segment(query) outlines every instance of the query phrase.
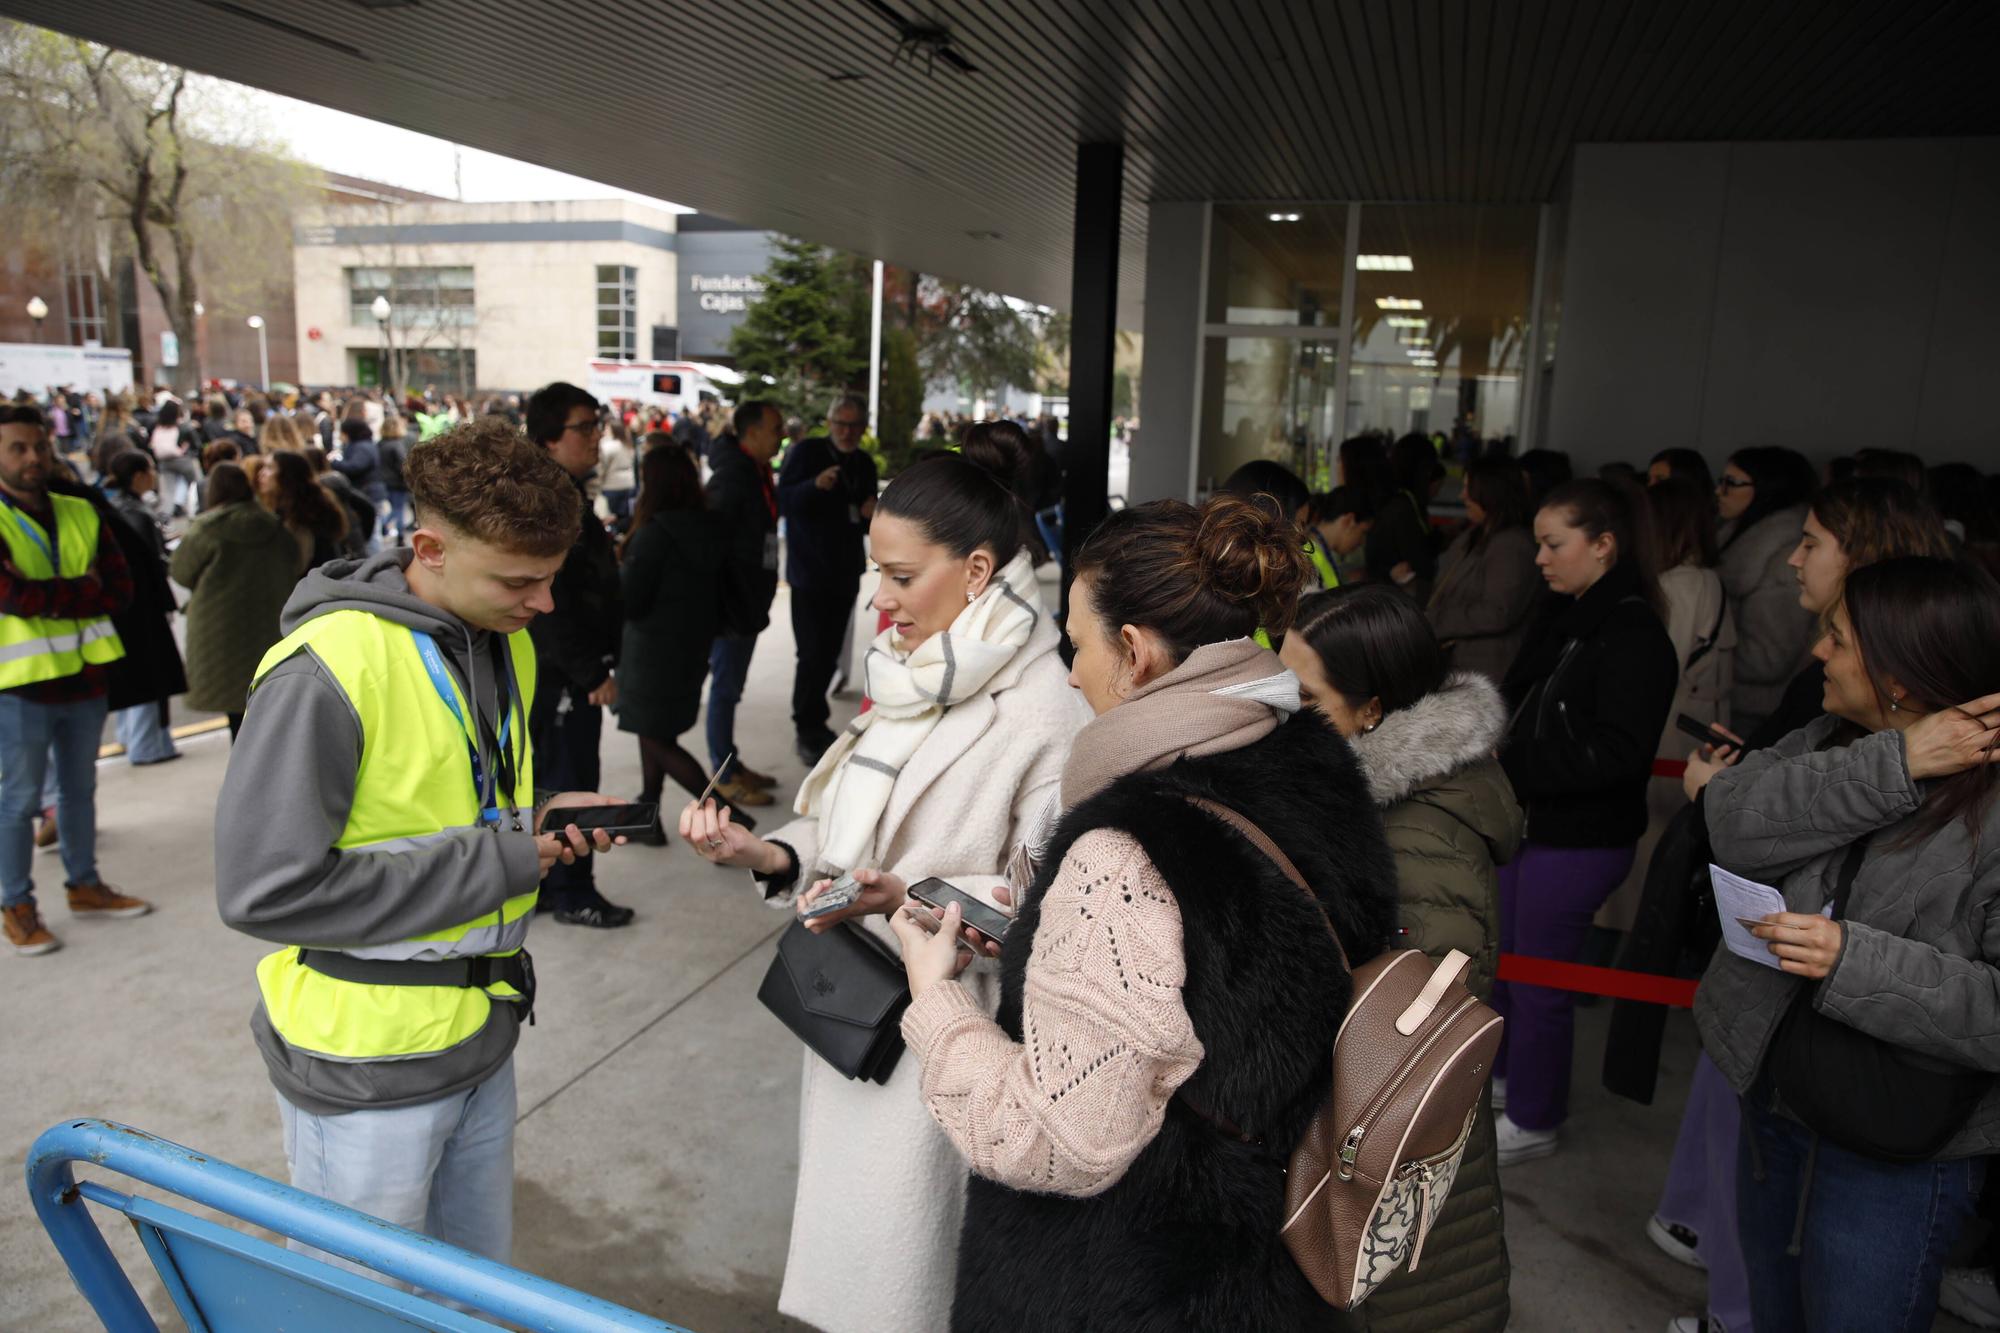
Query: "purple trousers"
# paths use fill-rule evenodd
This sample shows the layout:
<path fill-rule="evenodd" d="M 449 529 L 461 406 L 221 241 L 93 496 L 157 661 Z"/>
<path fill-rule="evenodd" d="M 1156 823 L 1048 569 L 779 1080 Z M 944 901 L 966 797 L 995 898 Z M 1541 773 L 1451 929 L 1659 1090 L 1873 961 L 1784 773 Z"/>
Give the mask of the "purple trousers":
<path fill-rule="evenodd" d="M 1712 1326 L 1728 1333 L 1752 1333 L 1749 1284 L 1739 1240 L 1737 1213 L 1737 1160 L 1742 1118 L 1741 1101 L 1710 1058 L 1704 1052 L 1698 1056 L 1665 1186 L 1656 1212 L 1665 1221 L 1689 1228 L 1700 1237 L 1696 1250 L 1708 1268 L 1708 1314 Z"/>
<path fill-rule="evenodd" d="M 1634 859 L 1634 848 L 1566 848 L 1526 841 L 1512 862 L 1499 869 L 1501 951 L 1571 963 L 1577 960 L 1597 910 L 1627 875 Z M 1555 1130 L 1566 1120 L 1573 1041 L 1573 995 L 1569 992 L 1515 983 L 1495 983 L 1494 1007 L 1507 1020 L 1494 1074 L 1507 1078 L 1507 1116 L 1524 1130 Z"/>

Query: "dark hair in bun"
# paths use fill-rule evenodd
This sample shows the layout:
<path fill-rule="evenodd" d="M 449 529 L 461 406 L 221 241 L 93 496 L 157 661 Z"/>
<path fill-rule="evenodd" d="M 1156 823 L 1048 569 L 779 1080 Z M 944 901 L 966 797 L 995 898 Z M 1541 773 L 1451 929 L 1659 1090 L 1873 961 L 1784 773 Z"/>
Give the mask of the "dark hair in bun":
<path fill-rule="evenodd" d="M 1149 628 L 1165 638 L 1179 661 L 1204 644 L 1250 636 L 1260 628 L 1278 636 L 1291 626 L 1299 592 L 1314 572 L 1290 517 L 1271 496 L 1218 494 L 1199 507 L 1164 499 L 1113 513 L 1095 531 L 1075 557 L 1074 573 L 1089 578 L 1091 603 L 1109 634 L 1126 624 Z"/>
<path fill-rule="evenodd" d="M 984 547 L 1003 565 L 1023 547 L 1030 518 L 1012 490 L 1013 479 L 1026 455 L 1026 442 L 1019 428 L 1008 422 L 978 422 L 964 429 L 959 453 L 933 455 L 908 468 L 886 487 L 877 504 L 877 511 L 914 522 L 927 541 L 945 548 L 956 558 L 963 558 Z"/>

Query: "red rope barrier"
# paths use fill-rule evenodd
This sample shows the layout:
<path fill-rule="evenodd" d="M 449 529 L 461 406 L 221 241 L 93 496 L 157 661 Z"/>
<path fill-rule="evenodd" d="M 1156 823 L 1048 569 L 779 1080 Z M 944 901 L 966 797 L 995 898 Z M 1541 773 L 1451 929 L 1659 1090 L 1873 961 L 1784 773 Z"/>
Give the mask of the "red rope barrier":
<path fill-rule="evenodd" d="M 1498 980 L 1691 1009 L 1698 982 L 1691 980 L 1503 953 L 1498 961 Z"/>

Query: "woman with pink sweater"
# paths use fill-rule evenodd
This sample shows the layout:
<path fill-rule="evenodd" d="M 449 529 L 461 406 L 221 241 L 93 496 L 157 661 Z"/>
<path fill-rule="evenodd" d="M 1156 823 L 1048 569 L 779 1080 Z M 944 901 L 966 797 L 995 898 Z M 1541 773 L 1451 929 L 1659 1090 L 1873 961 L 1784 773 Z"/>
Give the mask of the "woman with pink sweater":
<path fill-rule="evenodd" d="M 1253 499 L 1223 494 L 1198 509 L 1166 500 L 1111 515 L 1078 554 L 1066 630 L 1075 650 L 1071 679 L 1096 715 L 1080 732 L 1062 773 L 1058 803 L 1021 858 L 1026 882 L 1001 952 L 1001 1000 L 996 1021 L 956 978 L 968 960 L 958 906 L 938 914 L 909 902 L 893 918 L 914 997 L 902 1024 L 929 1112 L 971 1168 L 951 1325 L 956 1330 L 1135 1330 L 1332 1327 L 1334 1319 L 1279 1241 L 1287 1155 L 1329 1089 L 1332 1045 L 1352 988 L 1327 920 L 1357 963 L 1385 948 L 1395 927 L 1397 878 L 1365 779 L 1345 744 L 1318 713 L 1299 713 L 1298 680 L 1252 634 L 1284 632 L 1310 570 L 1287 517 Z M 1222 820 L 1190 803 L 1206 797 L 1247 815 L 1289 855 L 1314 887 L 1314 902 Z"/>

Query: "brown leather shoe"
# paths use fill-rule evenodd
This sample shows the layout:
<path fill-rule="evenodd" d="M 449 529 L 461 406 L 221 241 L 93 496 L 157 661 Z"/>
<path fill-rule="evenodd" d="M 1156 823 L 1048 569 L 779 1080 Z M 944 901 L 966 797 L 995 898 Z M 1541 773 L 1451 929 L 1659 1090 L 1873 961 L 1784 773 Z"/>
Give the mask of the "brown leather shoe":
<path fill-rule="evenodd" d="M 768 806 L 773 804 L 773 797 L 765 790 L 751 785 L 740 777 L 716 783 L 715 792 L 733 804 L 740 806 Z"/>
<path fill-rule="evenodd" d="M 113 918 L 127 918 L 145 915 L 152 910 L 152 905 L 145 900 L 123 894 L 100 881 L 95 884 L 66 886 L 69 910 L 74 915 Z"/>
<path fill-rule="evenodd" d="M 45 954 L 60 948 L 60 942 L 46 928 L 41 921 L 35 904 L 30 901 L 0 909 L 4 917 L 4 931 L 6 938 L 17 953 L 27 956 Z"/>
<path fill-rule="evenodd" d="M 59 840 L 59 834 L 55 811 L 52 806 L 42 812 L 41 820 L 35 835 L 34 844 L 37 849 L 45 850 L 55 847 Z"/>
<path fill-rule="evenodd" d="M 770 789 L 780 785 L 775 777 L 760 772 L 749 767 L 739 760 L 734 765 L 735 780 L 755 788 Z"/>

